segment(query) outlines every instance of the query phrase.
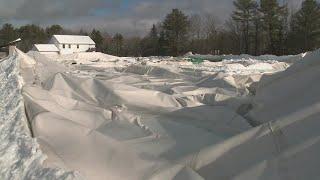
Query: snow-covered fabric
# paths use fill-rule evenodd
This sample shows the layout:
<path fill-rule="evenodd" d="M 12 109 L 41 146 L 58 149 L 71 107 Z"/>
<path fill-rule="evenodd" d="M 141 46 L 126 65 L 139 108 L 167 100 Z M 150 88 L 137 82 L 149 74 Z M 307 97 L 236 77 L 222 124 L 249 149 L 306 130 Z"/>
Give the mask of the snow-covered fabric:
<path fill-rule="evenodd" d="M 110 179 L 183 180 L 218 179 L 226 180 L 233 179 L 279 180 L 288 179 L 319 179 L 320 175 L 318 168 L 320 164 L 319 149 L 319 129 L 317 97 L 317 69 L 319 52 L 311 53 L 282 73 L 264 76 L 287 66 L 276 63 L 231 62 L 217 65 L 224 68 L 210 69 L 177 62 L 154 62 L 143 65 L 133 61 L 125 61 L 120 57 L 116 62 L 102 55 L 105 59 L 98 61 L 87 60 L 88 64 L 71 65 L 64 62 L 60 64 L 41 55 L 33 54 L 36 63 L 30 63 L 19 50 L 13 58 L 30 65 L 19 68 L 25 84 L 22 90 L 26 112 L 35 142 L 27 132 L 21 141 L 13 140 L 9 142 L 26 142 L 32 148 L 38 149 L 38 143 L 41 149 L 48 157 L 41 166 L 40 160 L 34 167 L 23 163 L 23 167 L 16 170 L 41 178 L 45 176 L 54 179 L 75 178 L 74 173 L 63 173 L 69 171 L 79 172 L 84 179 Z M 34 153 L 23 156 L 10 153 L 15 160 L 7 162 L 23 162 L 25 158 L 35 158 Z M 27 148 L 24 144 L 18 152 L 28 152 Z M 22 101 L 19 91 L 9 91 L 20 97 L 20 105 Z M 26 123 L 20 117 L 13 122 Z M 12 174 L 15 170 L 8 169 L 3 172 Z M 103 63 L 110 63 L 107 68 L 103 68 Z M 8 74 L 17 74 L 17 69 Z M 57 171 L 56 168 L 61 168 L 66 171 Z M 82 63 L 87 63 L 83 55 Z M 8 78 L 1 82 L 11 82 Z M 305 96 L 299 92 L 309 92 Z M 15 123 L 10 127 L 19 127 Z M 45 172 L 42 167 L 48 167 Z M 22 86 L 13 86 L 17 89 Z M 123 64 L 117 68 L 118 63 Z M 8 130 L 4 134 L 10 134 Z M 2 91 L 7 92 L 5 87 Z M 236 70 L 241 67 L 241 71 Z"/>

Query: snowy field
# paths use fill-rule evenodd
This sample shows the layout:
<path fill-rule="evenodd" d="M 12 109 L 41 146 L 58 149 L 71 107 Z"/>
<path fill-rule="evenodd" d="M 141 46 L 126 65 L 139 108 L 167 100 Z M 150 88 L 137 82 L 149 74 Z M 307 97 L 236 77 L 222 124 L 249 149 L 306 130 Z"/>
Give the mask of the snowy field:
<path fill-rule="evenodd" d="M 137 58 L 112 56 L 100 53 L 83 53 L 61 56 L 44 56 L 32 51 L 26 54 L 16 49 L 14 55 L 0 61 L 1 72 L 0 101 L 1 105 L 0 146 L 0 179 L 84 179 L 157 180 L 244 179 L 318 179 L 320 175 L 318 168 L 320 164 L 319 123 L 320 109 L 318 104 L 320 87 L 316 82 L 320 79 L 320 52 L 283 57 L 269 56 L 254 57 L 250 56 L 226 56 L 222 62 L 206 62 L 199 64 L 193 64 L 180 58 L 164 57 Z"/>

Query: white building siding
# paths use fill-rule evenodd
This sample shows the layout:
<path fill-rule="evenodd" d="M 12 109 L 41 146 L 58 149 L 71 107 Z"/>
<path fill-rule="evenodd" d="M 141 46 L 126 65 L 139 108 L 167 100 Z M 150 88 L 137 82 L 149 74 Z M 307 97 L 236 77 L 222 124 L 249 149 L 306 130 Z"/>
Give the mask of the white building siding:
<path fill-rule="evenodd" d="M 80 44 L 82 45 L 72 44 L 57 44 L 58 49 L 59 49 L 62 54 L 68 54 L 72 53 L 85 52 L 92 48 L 95 48 L 95 45 L 84 45 Z"/>
<path fill-rule="evenodd" d="M 69 54 L 81 52 L 85 52 L 88 51 L 88 50 L 96 47 L 95 44 L 84 44 L 84 42 L 77 43 L 77 36 L 70 36 L 75 38 L 70 38 L 75 40 L 73 41 L 75 42 L 62 42 L 64 43 L 59 42 L 57 38 L 54 36 L 53 36 L 49 43 L 51 44 L 55 44 L 59 50 L 61 54 Z M 90 39 L 93 42 L 89 42 L 87 43 L 92 43 L 94 42 Z M 60 38 L 61 40 L 61 36 L 60 34 Z M 89 38 L 88 36 L 87 38 Z M 70 39 L 69 37 L 68 39 Z"/>
<path fill-rule="evenodd" d="M 49 43 L 50 44 L 54 44 L 58 49 L 61 55 L 62 54 L 69 54 L 81 52 L 85 52 L 91 49 L 95 49 L 96 47 L 93 40 L 88 36 L 82 36 L 62 35 L 54 35 L 51 39 Z"/>

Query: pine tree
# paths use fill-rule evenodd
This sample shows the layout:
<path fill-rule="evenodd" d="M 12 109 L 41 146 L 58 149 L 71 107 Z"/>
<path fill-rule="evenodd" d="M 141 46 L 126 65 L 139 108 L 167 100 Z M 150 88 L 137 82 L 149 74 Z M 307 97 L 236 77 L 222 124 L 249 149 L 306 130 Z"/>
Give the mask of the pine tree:
<path fill-rule="evenodd" d="M 64 34 L 63 33 L 63 28 L 59 25 L 53 25 L 51 26 L 46 28 L 46 30 L 45 30 L 48 36 L 48 38 L 51 38 L 51 36 L 56 35 Z"/>
<path fill-rule="evenodd" d="M 164 56 L 169 55 L 168 51 L 169 47 L 168 49 L 168 44 L 169 44 L 165 36 L 165 35 L 164 31 L 161 31 L 159 37 L 159 54 L 160 56 Z"/>
<path fill-rule="evenodd" d="M 119 56 L 121 55 L 121 51 L 123 50 L 123 41 L 124 39 L 122 35 L 118 33 L 113 37 L 113 42 L 115 49 L 116 55 Z"/>
<path fill-rule="evenodd" d="M 103 52 L 104 48 L 103 49 L 104 44 L 104 40 L 103 36 L 102 36 L 100 31 L 98 30 L 93 29 L 93 30 L 90 35 L 90 36 L 92 39 L 96 44 L 96 46 L 97 50 Z"/>
<path fill-rule="evenodd" d="M 185 50 L 185 46 L 188 40 L 187 33 L 188 35 L 188 29 L 190 24 L 188 18 L 183 12 L 178 9 L 173 9 L 171 13 L 167 15 L 163 23 L 163 27 L 164 35 L 167 41 L 168 52 L 170 55 L 177 56 L 184 52 Z"/>
<path fill-rule="evenodd" d="M 153 24 L 153 27 L 152 27 L 150 32 L 149 35 L 151 39 L 156 40 L 158 39 L 158 32 L 157 28 L 155 24 Z"/>
<path fill-rule="evenodd" d="M 79 35 L 88 36 L 89 35 L 85 30 L 81 28 L 79 32 L 80 33 L 76 33 Z"/>
<path fill-rule="evenodd" d="M 7 43 L 16 39 L 17 39 L 17 33 L 15 29 L 12 24 L 5 24 L 2 27 L 1 31 L 0 29 L 0 43 L 3 44 Z"/>
<path fill-rule="evenodd" d="M 141 54 L 144 56 L 155 56 L 159 54 L 159 38 L 158 31 L 156 25 L 153 25 L 151 29 L 149 34 L 142 40 L 141 45 L 143 53 Z"/>
<path fill-rule="evenodd" d="M 260 10 L 262 14 L 263 22 L 264 25 L 267 32 L 268 41 L 269 53 L 275 54 L 279 54 L 279 50 L 281 46 L 283 39 L 282 35 L 284 30 L 283 23 L 284 14 L 286 13 L 286 7 L 284 6 L 280 6 L 277 0 L 261 0 L 260 5 Z"/>
<path fill-rule="evenodd" d="M 251 23 L 253 19 L 254 13 L 257 6 L 257 5 L 256 1 L 252 0 L 236 0 L 235 2 L 234 0 L 234 5 L 236 8 L 236 10 L 234 11 L 232 16 L 233 20 L 237 21 L 238 22 L 242 25 L 242 30 L 243 32 L 242 37 L 243 35 L 244 52 L 247 54 L 249 54 L 250 44 L 250 33 Z"/>
<path fill-rule="evenodd" d="M 307 51 L 312 50 L 318 46 L 319 45 L 320 31 L 320 7 L 316 0 L 305 0 L 302 4 L 302 8 L 293 16 L 291 24 L 292 32 L 297 40 L 298 41 L 302 43 L 301 51 Z"/>
<path fill-rule="evenodd" d="M 260 46 L 261 42 L 262 20 L 261 14 L 259 10 L 258 6 L 256 6 L 253 13 L 253 18 L 254 34 L 254 55 L 256 55 L 256 56 L 260 54 L 260 50 L 261 48 Z"/>
<path fill-rule="evenodd" d="M 149 34 L 150 43 L 152 55 L 154 56 L 158 54 L 159 39 L 158 30 L 155 24 L 154 24 Z"/>
<path fill-rule="evenodd" d="M 17 31 L 19 35 L 19 36 L 22 40 L 22 41 L 18 46 L 18 48 L 26 52 L 30 50 L 33 46 L 35 44 L 40 44 L 47 43 L 49 39 L 48 38 L 47 34 L 44 29 L 36 25 L 32 25 L 34 24 L 30 25 L 21 26 Z"/>

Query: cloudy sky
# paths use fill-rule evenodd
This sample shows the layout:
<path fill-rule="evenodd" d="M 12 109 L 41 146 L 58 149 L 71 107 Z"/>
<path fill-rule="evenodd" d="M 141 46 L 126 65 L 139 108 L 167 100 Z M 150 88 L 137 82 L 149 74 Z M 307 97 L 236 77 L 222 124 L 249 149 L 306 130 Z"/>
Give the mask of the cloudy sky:
<path fill-rule="evenodd" d="M 77 29 L 90 29 L 96 27 L 109 33 L 120 32 L 127 35 L 141 35 L 145 33 L 153 23 L 156 23 L 163 19 L 166 14 L 170 12 L 172 8 L 179 8 L 188 14 L 201 13 L 209 13 L 213 14 L 222 22 L 229 16 L 233 9 L 232 0 L 0 0 L 0 19 L 4 22 L 9 22 L 18 25 L 32 23 L 40 25 L 61 24 L 68 28 Z M 290 2 L 291 6 L 296 7 L 300 4 L 302 0 L 286 0 Z"/>

